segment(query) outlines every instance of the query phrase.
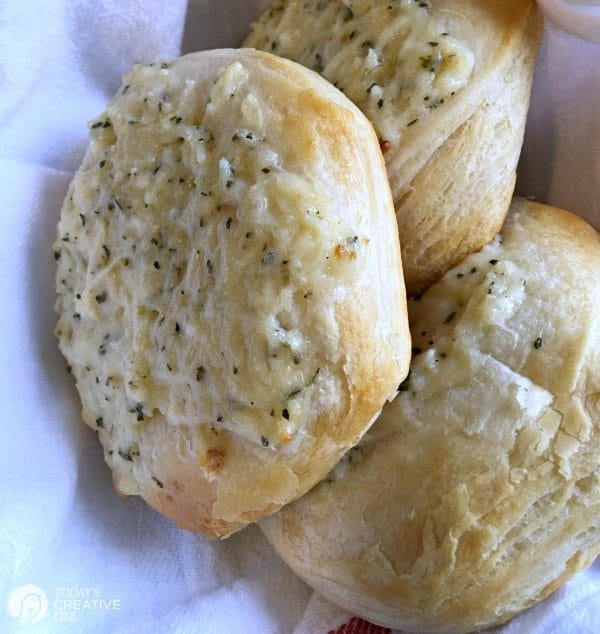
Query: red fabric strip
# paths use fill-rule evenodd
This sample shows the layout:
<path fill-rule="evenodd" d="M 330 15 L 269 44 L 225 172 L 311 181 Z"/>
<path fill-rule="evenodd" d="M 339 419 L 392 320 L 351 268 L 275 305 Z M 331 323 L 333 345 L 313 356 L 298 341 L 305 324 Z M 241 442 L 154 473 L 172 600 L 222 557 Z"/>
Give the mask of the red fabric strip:
<path fill-rule="evenodd" d="M 353 617 L 351 620 L 334 630 L 330 630 L 327 634 L 391 634 L 391 629 L 381 626 L 375 625 L 358 617 Z"/>

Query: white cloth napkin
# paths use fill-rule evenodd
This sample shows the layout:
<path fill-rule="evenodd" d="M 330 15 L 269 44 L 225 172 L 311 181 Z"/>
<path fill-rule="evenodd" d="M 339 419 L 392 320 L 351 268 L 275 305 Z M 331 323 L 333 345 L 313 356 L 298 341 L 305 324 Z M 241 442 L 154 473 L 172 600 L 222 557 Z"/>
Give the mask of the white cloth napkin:
<path fill-rule="evenodd" d="M 598 6 L 599 4 L 597 0 L 589 2 L 585 0 L 539 0 L 540 4 L 553 22 L 560 28 L 581 38 L 594 42 L 600 42 L 600 30 L 598 27 Z"/>
<path fill-rule="evenodd" d="M 182 531 L 137 499 L 123 500 L 115 494 L 95 436 L 80 423 L 78 399 L 53 336 L 54 270 L 51 247 L 65 190 L 82 157 L 87 141 L 86 122 L 100 112 L 118 87 L 121 75 L 136 61 L 165 60 L 196 49 L 239 44 L 251 21 L 269 1 L 115 0 L 0 0 L 0 633 L 45 632 L 225 633 L 234 632 L 324 634 L 352 618 L 309 589 L 286 568 L 255 526 L 224 542 L 212 542 Z M 570 208 L 600 226 L 600 47 L 548 27 L 537 76 L 518 185 L 521 194 L 536 194 L 541 200 Z M 600 632 L 600 566 L 598 562 L 549 599 L 502 629 L 503 633 Z M 598 7 L 587 14 L 585 36 L 598 35 Z"/>

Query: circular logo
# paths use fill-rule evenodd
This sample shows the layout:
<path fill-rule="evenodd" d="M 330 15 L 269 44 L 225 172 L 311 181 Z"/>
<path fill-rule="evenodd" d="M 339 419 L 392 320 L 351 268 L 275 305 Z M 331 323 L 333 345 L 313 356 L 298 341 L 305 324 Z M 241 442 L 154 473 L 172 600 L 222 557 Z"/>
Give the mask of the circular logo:
<path fill-rule="evenodd" d="M 12 618 L 23 624 L 33 624 L 39 622 L 46 614 L 48 610 L 48 603 L 46 594 L 42 589 L 32 584 L 28 584 L 13 589 L 10 593 L 8 600 L 8 612 Z"/>

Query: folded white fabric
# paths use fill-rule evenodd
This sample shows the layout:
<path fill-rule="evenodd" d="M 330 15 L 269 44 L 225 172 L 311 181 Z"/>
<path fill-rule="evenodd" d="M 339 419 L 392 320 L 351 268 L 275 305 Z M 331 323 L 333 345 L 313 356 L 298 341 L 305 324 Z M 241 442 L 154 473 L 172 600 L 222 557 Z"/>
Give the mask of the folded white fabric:
<path fill-rule="evenodd" d="M 581 38 L 594 42 L 600 42 L 600 6 L 598 2 L 588 2 L 584 0 L 539 0 L 540 4 L 551 19 L 558 27 Z"/>
<path fill-rule="evenodd" d="M 523 195 L 534 195 L 541 201 L 578 213 L 599 230 L 600 227 L 600 46 L 577 38 L 560 30 L 548 21 L 545 31 L 535 76 L 531 104 L 518 174 L 517 192 Z M 600 20 L 600 5 L 597 11 Z"/>
<path fill-rule="evenodd" d="M 52 2 L 5 0 L 0 5 L 0 615 L 0 632 L 141 632 L 296 632 L 300 634 L 324 634 L 352 618 L 314 593 L 281 562 L 255 526 L 224 542 L 210 542 L 178 529 L 139 500 L 122 500 L 114 492 L 95 437 L 80 421 L 78 400 L 53 336 L 54 268 L 51 247 L 62 199 L 87 143 L 86 122 L 100 112 L 117 88 L 122 74 L 136 61 L 167 59 L 195 49 L 235 45 L 269 0 L 214 2 L 207 0 L 134 0 L 56 0 Z M 600 132 L 597 115 L 600 105 L 600 48 L 551 27 L 546 32 L 520 171 L 519 191 L 576 211 L 600 226 Z M 600 632 L 600 566 L 599 562 L 549 599 L 502 629 L 503 634 L 522 632 Z"/>

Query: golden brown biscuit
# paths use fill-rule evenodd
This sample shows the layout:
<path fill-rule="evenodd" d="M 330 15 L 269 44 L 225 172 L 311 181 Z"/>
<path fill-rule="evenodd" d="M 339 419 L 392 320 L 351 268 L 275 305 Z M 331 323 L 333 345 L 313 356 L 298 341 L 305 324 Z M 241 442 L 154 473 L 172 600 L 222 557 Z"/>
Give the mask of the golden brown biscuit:
<path fill-rule="evenodd" d="M 540 29 L 539 19 L 534 0 L 429 0 L 425 2 L 410 0 L 356 0 L 347 3 L 334 0 L 286 0 L 277 2 L 254 26 L 244 45 L 271 51 L 315 69 L 352 99 L 374 124 L 384 152 L 397 215 L 408 294 L 419 293 L 453 265 L 491 240 L 499 229 L 507 211 L 514 188 L 516 163 L 520 152 Z"/>
<path fill-rule="evenodd" d="M 358 441 L 407 373 L 410 351 L 403 280 L 393 206 L 378 142 L 368 121 L 351 102 L 315 73 L 289 61 L 262 52 L 223 50 L 188 55 L 169 64 L 137 65 L 125 78 L 117 97 L 91 126 L 91 144 L 62 209 L 56 250 L 60 347 L 72 368 L 82 400 L 84 421 L 97 431 L 119 492 L 139 495 L 183 527 L 212 536 L 226 536 L 299 496 L 324 477 L 349 447 Z"/>
<path fill-rule="evenodd" d="M 409 301 L 409 316 L 415 343 L 420 349 L 397 399 L 387 407 L 360 444 L 313 491 L 262 523 L 264 532 L 293 570 L 332 601 L 377 623 L 406 631 L 467 632 L 502 623 L 551 593 L 600 554 L 600 236 L 582 220 L 564 211 L 516 200 L 500 237 L 447 273 L 418 300 Z"/>

